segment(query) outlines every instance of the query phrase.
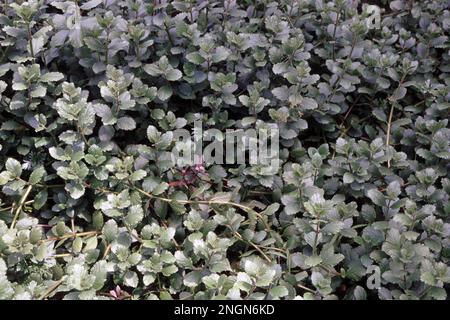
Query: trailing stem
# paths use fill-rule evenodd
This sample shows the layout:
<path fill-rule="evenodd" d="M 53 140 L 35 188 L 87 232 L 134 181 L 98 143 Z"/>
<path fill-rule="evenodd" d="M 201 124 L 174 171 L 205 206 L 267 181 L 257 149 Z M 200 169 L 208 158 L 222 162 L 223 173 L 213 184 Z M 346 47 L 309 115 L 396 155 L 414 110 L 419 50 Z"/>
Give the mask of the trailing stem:
<path fill-rule="evenodd" d="M 267 230 L 270 230 L 270 227 L 264 219 L 261 214 L 260 214 L 251 208 L 247 206 L 237 203 L 228 201 L 214 200 L 189 200 L 173 199 L 155 196 L 149 193 L 148 193 L 141 189 L 136 187 L 132 187 L 136 190 L 149 198 L 156 199 L 166 202 L 176 202 L 182 204 L 198 204 L 215 205 L 213 204 L 220 205 L 228 205 L 236 207 L 241 209 L 249 213 L 256 215 L 261 221 L 265 226 Z"/>
<path fill-rule="evenodd" d="M 31 40 L 33 40 L 30 26 L 30 22 L 28 22 L 27 25 L 27 31 L 29 43 L 30 49 L 30 53 L 33 59 L 35 58 L 33 46 L 33 41 Z"/>
<path fill-rule="evenodd" d="M 392 102 L 389 115 L 387 127 L 386 138 L 386 148 L 388 148 L 390 144 L 390 137 L 391 127 L 395 102 Z M 389 169 L 390 167 L 390 158 L 388 158 L 387 165 Z"/>
<path fill-rule="evenodd" d="M 22 210 L 22 208 L 25 203 L 28 196 L 32 189 L 32 185 L 29 185 L 24 193 L 21 198 L 18 206 L 15 212 L 15 214 L 11 224 L 10 229 L 13 229 Z"/>

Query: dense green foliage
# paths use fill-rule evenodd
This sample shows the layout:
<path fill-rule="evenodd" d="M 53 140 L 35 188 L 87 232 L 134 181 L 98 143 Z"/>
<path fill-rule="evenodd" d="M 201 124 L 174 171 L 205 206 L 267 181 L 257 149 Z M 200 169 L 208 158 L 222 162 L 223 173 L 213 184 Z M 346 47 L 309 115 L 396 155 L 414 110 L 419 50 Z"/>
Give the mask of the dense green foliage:
<path fill-rule="evenodd" d="M 51 0 L 7 1 L 0 6 L 0 299 L 446 299 L 450 281 L 450 177 L 449 172 L 450 50 L 450 4 L 448 0 L 397 1 L 320 0 L 240 1 Z M 191 127 L 200 118 L 206 127 L 220 129 L 261 128 L 273 121 L 280 127 L 280 170 L 273 176 L 264 165 L 207 165 L 205 174 L 186 185 L 173 183 L 182 179 L 180 171 L 164 158 L 174 144 L 173 130 Z"/>

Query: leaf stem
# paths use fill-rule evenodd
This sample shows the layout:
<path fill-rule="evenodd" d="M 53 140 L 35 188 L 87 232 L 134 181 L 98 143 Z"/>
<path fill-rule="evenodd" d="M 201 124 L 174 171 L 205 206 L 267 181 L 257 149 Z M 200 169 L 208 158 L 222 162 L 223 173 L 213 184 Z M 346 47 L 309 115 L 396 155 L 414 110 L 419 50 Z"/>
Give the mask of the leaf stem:
<path fill-rule="evenodd" d="M 8 211 L 15 208 L 15 204 L 14 204 L 10 206 L 5 208 L 0 208 L 0 212 Z M 26 205 L 31 204 L 35 201 L 34 200 L 30 200 L 28 201 L 27 201 L 23 204 Z"/>
<path fill-rule="evenodd" d="M 297 284 L 298 287 L 306 291 L 311 293 L 316 294 L 316 291 L 313 290 L 307 287 L 300 284 Z"/>
<path fill-rule="evenodd" d="M 388 120 L 386 136 L 386 148 L 388 148 L 390 144 L 390 137 L 391 127 L 395 102 L 392 102 L 390 111 Z M 387 165 L 389 169 L 390 167 L 390 159 L 388 156 Z"/>
<path fill-rule="evenodd" d="M 166 22 L 164 22 L 164 25 L 166 33 L 168 37 L 168 39 L 170 43 L 171 47 L 175 46 L 174 45 L 174 43 L 171 35 L 170 32 L 169 28 Z"/>
<path fill-rule="evenodd" d="M 35 58 L 33 46 L 33 44 L 32 40 L 33 40 L 31 31 L 30 26 L 30 22 L 28 22 L 27 25 L 27 31 L 29 43 L 30 49 L 30 53 L 33 59 Z"/>
<path fill-rule="evenodd" d="M 21 213 L 23 205 L 24 205 L 28 196 L 32 189 L 32 185 L 29 185 L 24 193 L 21 198 L 17 209 L 16 210 L 14 217 L 11 224 L 10 229 L 12 229 L 14 228 L 20 213 Z"/>
<path fill-rule="evenodd" d="M 39 298 L 39 300 L 44 300 L 46 298 L 62 284 L 64 280 L 64 278 L 63 278 L 59 280 L 51 286 L 50 286 L 48 290 L 43 293 Z"/>
<path fill-rule="evenodd" d="M 106 30 L 105 48 L 105 66 L 108 66 L 109 62 L 109 34 L 110 32 L 109 25 Z"/>
<path fill-rule="evenodd" d="M 88 232 L 72 233 L 68 234 L 58 237 L 53 237 L 41 240 L 40 242 L 44 242 L 53 241 L 62 240 L 70 238 L 74 238 L 78 237 L 94 235 L 99 234 L 99 232 L 97 231 L 86 231 Z"/>
<path fill-rule="evenodd" d="M 320 220 L 317 220 L 317 222 L 315 232 L 315 236 L 313 246 L 313 254 L 315 255 L 317 252 L 317 245 L 318 237 L 320 230 Z"/>
<path fill-rule="evenodd" d="M 333 36 L 332 41 L 332 59 L 335 60 L 335 49 L 336 35 L 337 27 L 340 17 L 341 12 L 341 8 L 339 8 L 339 12 L 338 10 L 334 24 Z"/>
<path fill-rule="evenodd" d="M 233 234 L 237 239 L 247 243 L 256 249 L 268 262 L 272 262 L 272 261 L 257 245 L 250 241 L 243 238 L 238 232 L 234 231 L 233 230 Z"/>
<path fill-rule="evenodd" d="M 214 200 L 189 200 L 173 199 L 155 196 L 137 187 L 133 186 L 133 188 L 142 194 L 150 198 L 154 199 L 158 199 L 165 202 L 177 202 L 181 204 L 198 204 L 215 205 L 213 204 L 222 205 L 230 205 L 241 209 L 249 213 L 255 214 L 262 222 L 265 226 L 267 230 L 270 230 L 270 227 L 264 219 L 261 214 L 249 207 L 238 203 L 226 201 Z"/>

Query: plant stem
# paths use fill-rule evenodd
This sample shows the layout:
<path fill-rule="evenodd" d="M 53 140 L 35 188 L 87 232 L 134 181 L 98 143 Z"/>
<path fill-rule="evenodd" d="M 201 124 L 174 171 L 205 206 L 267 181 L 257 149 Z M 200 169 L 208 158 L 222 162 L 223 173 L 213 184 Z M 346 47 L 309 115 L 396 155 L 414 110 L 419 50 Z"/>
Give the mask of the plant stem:
<path fill-rule="evenodd" d="M 33 46 L 32 40 L 32 36 L 30 26 L 30 22 L 28 22 L 27 27 L 27 31 L 29 43 L 30 49 L 30 53 L 33 59 L 35 58 Z"/>
<path fill-rule="evenodd" d="M 58 237 L 53 237 L 41 240 L 40 242 L 54 241 L 66 239 L 70 238 L 74 238 L 78 237 L 94 235 L 99 234 L 99 232 L 97 231 L 86 231 L 88 232 L 72 233 L 68 234 Z"/>
<path fill-rule="evenodd" d="M 315 255 L 317 252 L 317 245 L 318 237 L 320 230 L 320 220 L 317 220 L 317 222 L 315 232 L 315 236 L 313 246 L 313 254 Z"/>
<path fill-rule="evenodd" d="M 338 13 L 337 11 L 336 19 L 334 25 L 333 37 L 332 42 L 332 59 L 335 60 L 335 49 L 336 35 L 337 27 L 339 20 L 341 11 L 340 7 Z"/>
<path fill-rule="evenodd" d="M 105 65 L 107 66 L 109 63 L 109 31 L 109 26 L 106 30 L 105 48 Z"/>
<path fill-rule="evenodd" d="M 61 258 L 71 256 L 73 255 L 69 253 L 65 253 L 61 254 L 56 254 L 51 257 L 57 258 Z"/>
<path fill-rule="evenodd" d="M 233 234 L 237 239 L 247 243 L 256 249 L 268 262 L 272 262 L 272 261 L 257 245 L 250 241 L 243 238 L 238 232 L 234 231 L 233 230 Z"/>
<path fill-rule="evenodd" d="M 168 25 L 167 26 L 166 22 L 164 22 L 164 25 L 166 33 L 168 37 L 168 39 L 170 43 L 171 47 L 175 46 L 174 45 L 174 43 L 171 35 L 170 32 Z"/>
<path fill-rule="evenodd" d="M 316 293 L 315 291 L 307 287 L 300 284 L 297 284 L 298 287 L 304 290 L 314 294 Z"/>
<path fill-rule="evenodd" d="M 11 205 L 10 207 L 2 208 L 0 208 L 0 212 L 8 211 L 15 208 L 15 205 Z M 23 204 L 26 205 L 30 204 L 34 202 L 34 200 L 31 200 L 27 201 Z"/>
<path fill-rule="evenodd" d="M 391 127 L 393 115 L 394 108 L 396 103 L 396 101 L 392 99 L 393 96 L 397 91 L 402 86 L 404 82 L 406 77 L 406 72 L 402 77 L 399 83 L 398 87 L 394 92 L 388 99 L 388 101 L 391 101 L 391 107 L 389 116 L 388 120 L 386 136 L 386 148 L 388 148 L 390 144 L 390 137 Z M 389 169 L 390 167 L 390 159 L 388 157 L 387 165 Z"/>
<path fill-rule="evenodd" d="M 136 190 L 149 198 L 156 199 L 166 202 L 177 202 L 181 204 L 198 204 L 215 205 L 213 204 L 222 205 L 230 205 L 241 209 L 249 213 L 255 214 L 263 223 L 268 231 L 270 227 L 264 219 L 261 214 L 257 213 L 256 211 L 249 207 L 241 204 L 227 201 L 213 200 L 188 200 L 172 199 L 161 197 L 155 196 L 137 187 L 131 186 Z"/>
<path fill-rule="evenodd" d="M 13 220 L 11 224 L 10 229 L 12 229 L 14 228 L 20 213 L 21 213 L 23 205 L 24 205 L 28 196 L 31 191 L 32 187 L 32 185 L 29 185 L 24 193 L 21 198 L 17 209 L 16 210 Z"/>
<path fill-rule="evenodd" d="M 64 280 L 64 278 L 62 278 L 55 283 L 46 291 L 39 297 L 39 300 L 44 300 L 46 298 L 61 285 Z"/>
<path fill-rule="evenodd" d="M 391 127 L 393 115 L 394 108 L 395 102 L 392 102 L 390 111 L 388 121 L 386 136 L 386 148 L 388 148 L 390 144 L 390 137 Z M 387 163 L 388 168 L 390 168 L 390 158 L 388 158 Z"/>
<path fill-rule="evenodd" d="M 111 244 L 108 244 L 107 248 L 106 248 L 104 253 L 102 257 L 102 259 L 105 259 L 109 253 L 111 249 Z"/>

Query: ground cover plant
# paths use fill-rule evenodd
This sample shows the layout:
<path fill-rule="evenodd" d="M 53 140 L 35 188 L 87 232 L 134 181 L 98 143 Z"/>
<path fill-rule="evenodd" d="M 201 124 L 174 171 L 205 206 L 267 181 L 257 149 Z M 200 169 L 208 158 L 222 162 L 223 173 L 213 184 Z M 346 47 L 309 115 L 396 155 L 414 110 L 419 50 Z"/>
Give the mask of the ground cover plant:
<path fill-rule="evenodd" d="M 0 6 L 0 299 L 446 299 L 450 280 L 449 128 L 450 92 L 450 2 L 446 0 L 396 1 L 321 0 L 239 1 L 50 0 L 4 1 Z M 173 131 L 183 128 L 191 131 L 197 119 L 210 129 L 264 128 L 268 123 L 276 123 L 280 130 L 280 166 L 275 175 L 263 165 L 204 164 L 180 169 L 165 158 L 175 143 Z"/>

